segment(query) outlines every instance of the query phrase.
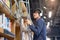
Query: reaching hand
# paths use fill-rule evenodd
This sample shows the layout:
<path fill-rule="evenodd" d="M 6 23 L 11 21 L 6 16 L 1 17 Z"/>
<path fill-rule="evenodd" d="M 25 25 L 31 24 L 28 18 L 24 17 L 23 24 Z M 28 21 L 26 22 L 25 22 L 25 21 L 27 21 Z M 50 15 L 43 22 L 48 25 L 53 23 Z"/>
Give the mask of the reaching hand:
<path fill-rule="evenodd" d="M 32 24 L 30 20 L 28 19 L 25 20 L 25 21 L 27 25 L 31 25 Z"/>

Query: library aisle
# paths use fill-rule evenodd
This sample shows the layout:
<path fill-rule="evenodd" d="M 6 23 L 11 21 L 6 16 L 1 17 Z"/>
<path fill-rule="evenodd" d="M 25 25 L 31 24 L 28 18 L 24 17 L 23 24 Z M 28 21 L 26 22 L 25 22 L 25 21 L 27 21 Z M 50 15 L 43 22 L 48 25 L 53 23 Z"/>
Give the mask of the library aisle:
<path fill-rule="evenodd" d="M 34 33 L 35 32 L 31 32 L 33 31 L 28 27 L 30 26 L 25 24 L 25 20 L 28 19 L 32 22 L 31 23 L 35 25 L 35 18 L 34 20 L 32 13 L 33 15 L 34 9 L 40 9 L 41 13 L 39 14 L 41 17 L 42 18 L 45 20 L 46 26 L 46 31 L 47 35 L 46 36 L 46 40 L 60 40 L 60 30 L 59 32 L 60 28 L 60 0 L 0 0 L 0 40 L 33 40 L 34 35 L 33 37 Z M 36 29 L 38 29 L 37 26 Z M 36 22 L 36 24 L 37 24 L 37 23 Z"/>

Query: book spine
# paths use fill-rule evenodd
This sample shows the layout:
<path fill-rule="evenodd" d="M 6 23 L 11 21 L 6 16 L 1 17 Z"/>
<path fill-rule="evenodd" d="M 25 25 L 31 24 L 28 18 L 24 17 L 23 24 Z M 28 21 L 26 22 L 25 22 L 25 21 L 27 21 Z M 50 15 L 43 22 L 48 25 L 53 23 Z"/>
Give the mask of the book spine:
<path fill-rule="evenodd" d="M 10 21 L 9 18 L 6 17 L 4 13 L 3 15 L 3 29 L 5 29 L 9 31 L 11 31 L 10 25 Z"/>
<path fill-rule="evenodd" d="M 0 15 L 0 28 L 2 28 L 2 15 Z"/>
<path fill-rule="evenodd" d="M 2 37 L 0 37 L 0 40 L 4 40 L 4 38 Z"/>

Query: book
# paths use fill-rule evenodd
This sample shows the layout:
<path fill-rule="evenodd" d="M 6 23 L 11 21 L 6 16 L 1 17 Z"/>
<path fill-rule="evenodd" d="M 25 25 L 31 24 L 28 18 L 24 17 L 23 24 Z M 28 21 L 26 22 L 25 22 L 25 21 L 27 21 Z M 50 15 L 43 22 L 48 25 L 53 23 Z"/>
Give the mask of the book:
<path fill-rule="evenodd" d="M 4 40 L 4 37 L 0 37 L 0 40 Z"/>
<path fill-rule="evenodd" d="M 3 25 L 2 20 L 3 18 L 1 14 L 0 15 L 0 28 L 2 28 L 2 23 Z"/>
<path fill-rule="evenodd" d="M 11 31 L 11 24 L 10 19 L 6 17 L 4 13 L 1 13 L 0 16 L 0 28 L 3 28 L 4 30 L 4 32 L 5 34 L 7 30 L 8 32 L 6 33 L 10 34 L 12 33 L 10 33 Z M 2 37 L 0 37 L 0 40 L 8 40 L 6 38 Z M 5 30 L 6 30 L 6 31 L 5 32 Z"/>
<path fill-rule="evenodd" d="M 6 17 L 4 13 L 3 16 L 3 28 L 9 31 L 11 31 L 10 25 L 10 21 L 9 18 Z"/>

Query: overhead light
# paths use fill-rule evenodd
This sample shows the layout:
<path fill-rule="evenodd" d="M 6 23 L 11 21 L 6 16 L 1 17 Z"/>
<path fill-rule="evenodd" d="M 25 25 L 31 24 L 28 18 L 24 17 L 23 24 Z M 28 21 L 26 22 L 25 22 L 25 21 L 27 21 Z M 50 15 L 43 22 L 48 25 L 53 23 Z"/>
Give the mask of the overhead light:
<path fill-rule="evenodd" d="M 51 25 L 53 25 L 52 22 L 54 21 L 50 20 Z"/>
<path fill-rule="evenodd" d="M 48 8 L 44 7 L 42 8 L 46 9 Z"/>
<path fill-rule="evenodd" d="M 52 11 L 49 11 L 48 16 L 50 19 L 52 15 Z"/>
<path fill-rule="evenodd" d="M 44 19 L 46 19 L 46 16 L 44 16 Z"/>
<path fill-rule="evenodd" d="M 51 0 L 51 2 L 54 2 L 56 0 Z"/>
<path fill-rule="evenodd" d="M 47 24 L 47 29 L 49 29 L 50 23 L 49 21 Z"/>
<path fill-rule="evenodd" d="M 46 40 L 52 40 L 50 38 L 46 37 Z"/>

